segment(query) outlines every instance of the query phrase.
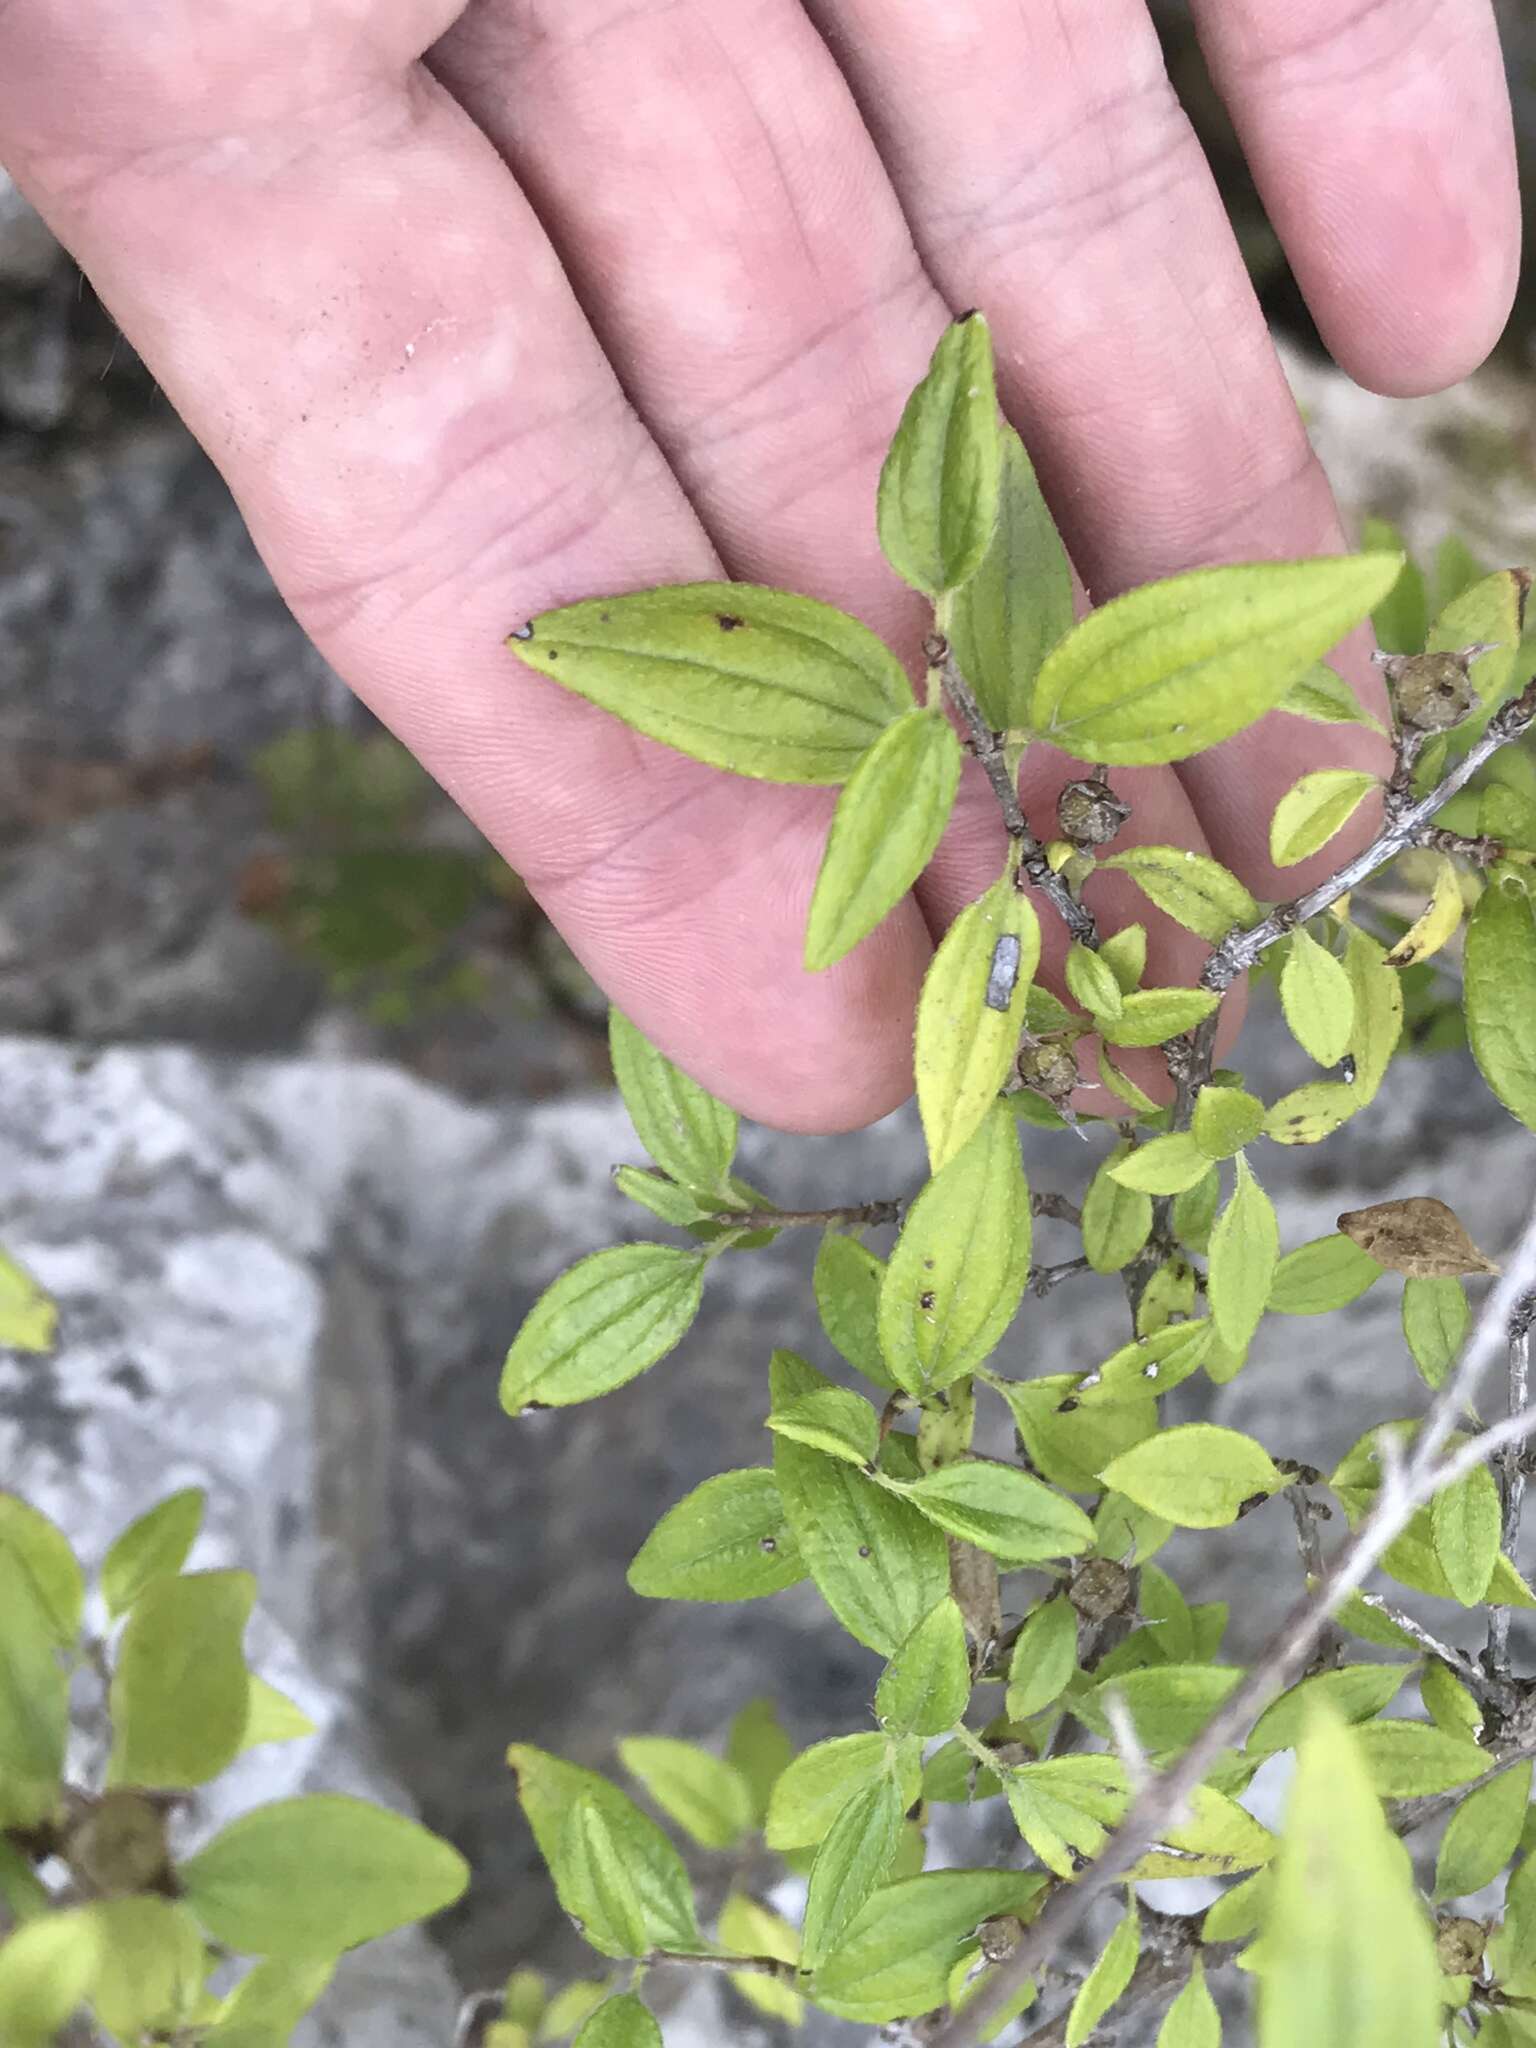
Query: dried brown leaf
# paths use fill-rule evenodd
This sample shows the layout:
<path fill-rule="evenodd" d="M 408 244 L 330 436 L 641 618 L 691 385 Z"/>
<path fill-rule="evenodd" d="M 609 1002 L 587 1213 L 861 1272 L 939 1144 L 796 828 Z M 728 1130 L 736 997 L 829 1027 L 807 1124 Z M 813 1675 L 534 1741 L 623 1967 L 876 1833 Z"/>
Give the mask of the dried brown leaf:
<path fill-rule="evenodd" d="M 1339 1215 L 1338 1228 L 1383 1267 L 1416 1279 L 1499 1273 L 1500 1269 L 1479 1250 L 1454 1212 L 1436 1197 L 1420 1196 L 1392 1200 Z"/>

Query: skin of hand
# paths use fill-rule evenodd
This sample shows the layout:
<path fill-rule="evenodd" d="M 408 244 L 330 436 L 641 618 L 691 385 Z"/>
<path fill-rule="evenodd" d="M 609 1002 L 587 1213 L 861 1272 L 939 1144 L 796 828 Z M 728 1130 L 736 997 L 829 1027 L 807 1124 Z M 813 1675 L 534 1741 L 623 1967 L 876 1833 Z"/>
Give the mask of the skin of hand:
<path fill-rule="evenodd" d="M 812 977 L 800 965 L 804 918 L 835 793 L 742 783 L 651 745 L 512 660 L 502 640 L 514 623 L 576 597 L 728 573 L 841 603 L 915 659 L 927 616 L 880 560 L 872 510 L 879 466 L 905 398 L 955 309 L 988 311 L 1002 388 L 1093 599 L 1206 562 L 1334 551 L 1344 538 L 1142 0 L 398 0 L 0 0 L 0 158 L 65 242 L 229 482 L 282 593 L 325 654 L 500 847 L 612 998 L 691 1073 L 755 1117 L 801 1131 L 851 1128 L 908 1094 L 913 1001 L 936 935 L 1002 866 L 996 806 L 969 768 L 952 831 L 915 895 L 837 969 Z M 1488 0 L 1191 0 L 1212 73 L 1325 339 L 1344 368 L 1375 390 L 1405 396 L 1444 386 L 1481 361 L 1508 315 L 1521 235 L 1508 98 Z M 1215 852 L 1262 895 L 1292 894 L 1334 859 L 1275 874 L 1264 851 L 1273 802 L 1308 767 L 1382 761 L 1372 735 L 1279 717 L 1182 767 L 1115 774 L 1135 813 L 1122 843 L 1176 841 Z M 1149 983 L 1191 977 L 1205 950 L 1111 874 L 1088 887 L 1101 921 L 1149 924 Z M 1024 769 L 1025 807 L 1045 835 L 1068 763 L 1033 754 Z M 1360 646 L 1343 657 L 1362 693 L 1377 689 Z"/>

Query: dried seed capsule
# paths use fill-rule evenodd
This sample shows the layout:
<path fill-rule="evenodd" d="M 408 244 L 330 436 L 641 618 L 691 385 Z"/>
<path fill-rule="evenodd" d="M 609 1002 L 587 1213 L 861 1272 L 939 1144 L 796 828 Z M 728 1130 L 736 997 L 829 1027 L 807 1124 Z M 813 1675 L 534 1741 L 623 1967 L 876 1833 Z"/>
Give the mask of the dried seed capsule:
<path fill-rule="evenodd" d="M 1456 726 L 1476 708 L 1479 700 L 1469 674 L 1471 663 L 1490 647 L 1482 643 L 1456 653 L 1428 653 L 1416 656 L 1394 656 L 1379 660 L 1391 691 L 1401 725 L 1423 733 L 1441 731 Z"/>
<path fill-rule="evenodd" d="M 1017 1066 L 1019 1077 L 1025 1086 L 1040 1093 L 1053 1103 L 1068 1101 L 1079 1083 L 1077 1061 L 1070 1048 L 1058 1040 L 1025 1041 L 1018 1055 Z"/>
<path fill-rule="evenodd" d="M 1062 835 L 1081 852 L 1106 844 L 1117 835 L 1131 816 L 1131 807 L 1100 779 L 1088 778 L 1067 783 L 1058 797 L 1057 816 Z"/>
<path fill-rule="evenodd" d="M 1128 1610 L 1132 1602 L 1132 1575 L 1124 1565 L 1108 1558 L 1090 1558 L 1077 1568 L 1068 1587 L 1068 1598 L 1079 1615 L 1091 1622 L 1103 1621 Z"/>

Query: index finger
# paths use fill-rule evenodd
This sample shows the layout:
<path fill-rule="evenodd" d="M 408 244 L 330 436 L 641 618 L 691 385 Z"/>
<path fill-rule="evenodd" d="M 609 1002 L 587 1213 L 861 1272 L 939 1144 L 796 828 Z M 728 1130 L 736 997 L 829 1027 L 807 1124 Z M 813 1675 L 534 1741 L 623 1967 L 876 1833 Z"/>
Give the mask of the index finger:
<path fill-rule="evenodd" d="M 383 75 L 361 64 L 317 106 L 303 103 L 304 80 L 330 76 L 320 44 L 359 33 L 346 6 L 330 24 L 297 0 L 279 9 L 316 63 L 295 65 L 282 33 L 260 39 L 275 81 L 292 72 L 291 102 L 235 136 L 219 132 L 232 103 L 214 82 L 231 72 L 248 16 L 166 0 L 155 9 L 159 58 L 125 94 L 116 48 L 141 32 L 114 4 L 65 9 L 15 0 L 0 12 L 0 137 L 20 181 L 80 260 L 232 486 L 282 592 L 324 652 L 505 852 L 614 1000 L 705 1084 L 765 1120 L 811 1129 L 856 1125 L 896 1105 L 910 1090 L 910 1011 L 930 943 L 910 901 L 840 967 L 812 978 L 800 965 L 805 913 L 833 800 L 829 792 L 743 784 L 646 742 L 511 659 L 502 638 L 521 619 L 575 597 L 719 573 L 713 551 L 666 462 L 624 398 L 529 207 L 481 134 L 417 63 L 401 61 Z"/>

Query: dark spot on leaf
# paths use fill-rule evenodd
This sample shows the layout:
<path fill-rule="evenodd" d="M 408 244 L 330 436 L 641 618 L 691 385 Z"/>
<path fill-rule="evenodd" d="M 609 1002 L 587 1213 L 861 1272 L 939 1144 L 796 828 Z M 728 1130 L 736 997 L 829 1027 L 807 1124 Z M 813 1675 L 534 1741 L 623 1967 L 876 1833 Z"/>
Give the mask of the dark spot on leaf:
<path fill-rule="evenodd" d="M 740 616 L 722 613 L 717 615 L 717 623 L 722 631 L 728 632 L 743 628 L 747 622 Z"/>
<path fill-rule="evenodd" d="M 867 1559 L 872 1555 L 870 1546 L 866 1545 L 860 1545 L 858 1553 L 861 1559 Z"/>
<path fill-rule="evenodd" d="M 774 1554 L 777 1548 L 776 1539 L 771 1536 L 765 1536 L 760 1539 L 760 1550 L 767 1554 Z"/>
<path fill-rule="evenodd" d="M 930 1290 L 924 1292 L 919 1298 L 919 1307 L 926 1312 L 934 1309 L 936 1301 L 936 1294 Z"/>

